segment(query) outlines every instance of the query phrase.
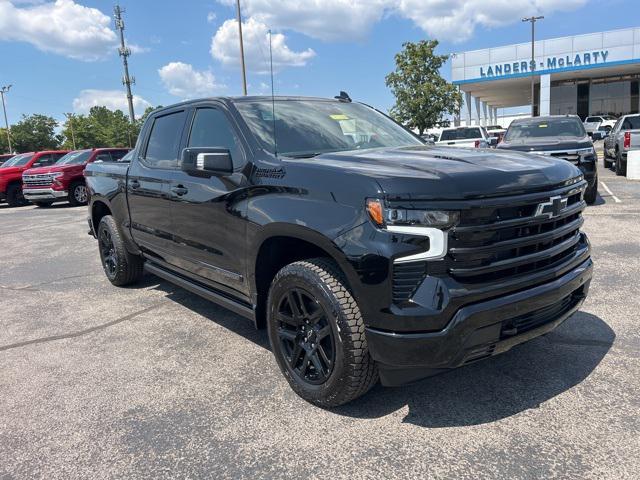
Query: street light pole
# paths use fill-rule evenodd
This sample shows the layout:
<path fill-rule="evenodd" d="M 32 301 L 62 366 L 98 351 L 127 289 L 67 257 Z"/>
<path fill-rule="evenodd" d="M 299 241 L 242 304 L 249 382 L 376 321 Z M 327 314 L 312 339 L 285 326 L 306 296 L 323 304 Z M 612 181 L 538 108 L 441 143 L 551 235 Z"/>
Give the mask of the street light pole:
<path fill-rule="evenodd" d="M 73 122 L 73 113 L 65 113 L 64 115 L 67 117 L 71 131 L 72 140 L 73 150 L 76 150 L 76 144 L 74 131 Z"/>
<path fill-rule="evenodd" d="M 523 22 L 531 22 L 531 61 L 530 65 L 531 75 L 531 116 L 534 117 L 535 109 L 535 70 L 536 66 L 535 59 L 535 23 L 539 20 L 544 19 L 544 16 L 534 16 L 530 17 L 521 18 Z"/>
<path fill-rule="evenodd" d="M 4 96 L 9 91 L 12 86 L 10 83 L 8 86 L 3 86 L 0 90 L 0 95 L 2 99 L 2 103 L 3 109 L 7 135 L 8 147 L 9 153 L 12 153 L 11 137 L 10 132 L 10 128 L 6 111 L 5 101 Z"/>
<path fill-rule="evenodd" d="M 237 12 L 237 17 L 239 32 L 239 37 L 240 55 L 242 75 L 243 87 L 243 95 L 247 96 L 247 87 L 246 76 L 245 63 L 243 42 L 242 25 L 241 13 L 240 4 L 240 0 L 236 0 Z"/>

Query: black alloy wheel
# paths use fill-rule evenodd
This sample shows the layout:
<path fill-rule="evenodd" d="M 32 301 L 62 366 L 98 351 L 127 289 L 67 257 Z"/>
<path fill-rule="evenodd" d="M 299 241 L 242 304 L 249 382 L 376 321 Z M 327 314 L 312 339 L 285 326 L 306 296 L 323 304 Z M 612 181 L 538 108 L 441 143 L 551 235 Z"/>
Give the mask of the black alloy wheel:
<path fill-rule="evenodd" d="M 100 231 L 99 238 L 100 253 L 104 269 L 109 279 L 114 279 L 117 273 L 118 257 L 117 250 L 116 250 L 111 233 L 106 227 Z"/>
<path fill-rule="evenodd" d="M 279 300 L 276 319 L 278 340 L 291 372 L 303 381 L 312 385 L 318 385 L 326 382 L 332 372 L 335 361 L 335 342 L 331 326 L 324 308 L 312 294 L 300 288 L 293 288 L 283 293 Z"/>

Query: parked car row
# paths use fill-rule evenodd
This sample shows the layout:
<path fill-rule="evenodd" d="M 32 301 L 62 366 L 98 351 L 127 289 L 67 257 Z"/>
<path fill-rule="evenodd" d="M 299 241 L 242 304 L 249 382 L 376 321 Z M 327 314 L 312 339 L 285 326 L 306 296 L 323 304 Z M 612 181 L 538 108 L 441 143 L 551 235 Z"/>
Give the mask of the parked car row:
<path fill-rule="evenodd" d="M 87 165 L 95 161 L 117 161 L 123 158 L 129 150 L 128 148 L 94 148 L 73 151 L 63 150 L 56 150 L 24 153 L 13 156 L 0 165 L 0 202 L 5 201 L 12 207 L 19 206 L 29 201 L 38 206 L 48 206 L 55 202 L 66 201 L 75 206 L 86 204 L 88 199 L 83 173 Z"/>

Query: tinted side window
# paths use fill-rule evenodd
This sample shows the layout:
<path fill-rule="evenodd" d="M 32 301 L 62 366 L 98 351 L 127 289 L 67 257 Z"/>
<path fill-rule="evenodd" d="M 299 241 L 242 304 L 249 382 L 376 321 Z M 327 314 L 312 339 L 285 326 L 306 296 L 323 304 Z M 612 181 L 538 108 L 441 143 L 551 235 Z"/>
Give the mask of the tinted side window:
<path fill-rule="evenodd" d="M 40 156 L 33 165 L 33 167 L 36 167 L 47 166 L 53 163 L 51 159 L 51 155 L 50 154 L 47 154 Z"/>
<path fill-rule="evenodd" d="M 184 110 L 155 118 L 149 138 L 145 154 L 145 161 L 154 167 L 167 168 L 175 168 L 178 164 L 178 152 L 186 114 Z"/>
<path fill-rule="evenodd" d="M 128 150 L 114 150 L 110 152 L 113 161 L 117 161 L 123 158 L 128 152 Z"/>
<path fill-rule="evenodd" d="M 63 153 L 54 153 L 56 154 L 52 154 L 52 162 L 54 163 L 61 158 L 67 154 Z"/>
<path fill-rule="evenodd" d="M 109 152 L 101 152 L 96 156 L 95 161 L 109 162 L 112 161 L 111 158 L 111 156 Z"/>
<path fill-rule="evenodd" d="M 239 146 L 239 140 L 234 131 L 225 114 L 221 110 L 212 108 L 201 108 L 196 111 L 189 139 L 189 147 L 215 147 L 226 148 L 230 150 L 232 159 L 235 166 L 242 164 L 244 160 L 242 153 Z"/>

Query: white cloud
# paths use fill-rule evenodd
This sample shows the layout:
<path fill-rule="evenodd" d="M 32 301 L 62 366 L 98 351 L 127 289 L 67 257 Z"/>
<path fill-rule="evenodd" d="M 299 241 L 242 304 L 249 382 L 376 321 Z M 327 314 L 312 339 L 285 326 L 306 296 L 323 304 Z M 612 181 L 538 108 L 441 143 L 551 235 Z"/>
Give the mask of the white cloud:
<path fill-rule="evenodd" d="M 111 19 L 99 10 L 80 5 L 71 0 L 58 0 L 54 2 L 38 3 L 20 8 L 7 0 L 0 0 L 0 40 L 28 42 L 40 50 L 50 52 L 85 61 L 94 61 L 105 57 L 112 52 L 117 41 L 116 35 L 111 28 Z"/>
<path fill-rule="evenodd" d="M 140 54 L 149 52 L 151 49 L 148 47 L 141 46 L 136 44 L 127 42 L 127 45 L 133 54 Z"/>
<path fill-rule="evenodd" d="M 171 62 L 158 70 L 161 79 L 170 94 L 183 98 L 191 98 L 212 96 L 225 86 L 217 83 L 214 75 L 209 71 L 199 71 L 194 69 L 192 65 L 181 62 Z"/>
<path fill-rule="evenodd" d="M 217 16 L 215 12 L 208 12 L 207 17 L 207 21 L 208 23 L 212 23 L 216 20 Z"/>
<path fill-rule="evenodd" d="M 267 26 L 253 18 L 249 18 L 246 22 L 242 22 L 245 59 L 247 69 L 259 73 L 269 73 L 269 36 Z M 210 52 L 213 57 L 226 65 L 239 65 L 238 24 L 236 20 L 226 20 L 213 37 Z M 298 52 L 293 51 L 287 46 L 285 34 L 274 33 L 272 37 L 273 65 L 275 70 L 291 66 L 305 66 L 309 60 L 315 56 L 315 52 L 311 49 Z"/>
<path fill-rule="evenodd" d="M 521 17 L 535 13 L 550 14 L 556 11 L 568 11 L 576 9 L 586 4 L 588 0 L 306 0 L 302 2 L 298 0 L 243 0 L 243 11 L 245 15 L 273 28 L 294 30 L 305 35 L 327 41 L 347 41 L 363 39 L 374 25 L 387 15 L 396 15 L 409 19 L 429 35 L 441 40 L 462 41 L 469 39 L 478 26 L 495 27 L 521 21 Z M 235 0 L 219 0 L 220 3 L 230 6 L 235 6 Z"/>
<path fill-rule="evenodd" d="M 91 107 L 98 106 L 105 106 L 112 110 L 120 110 L 128 114 L 128 104 L 125 92 L 120 90 L 108 90 L 86 89 L 80 92 L 78 96 L 73 101 L 73 108 L 74 112 L 84 114 L 88 113 Z M 152 104 L 140 96 L 134 95 L 133 98 L 134 109 L 137 117 L 141 116 L 146 108 Z"/>

